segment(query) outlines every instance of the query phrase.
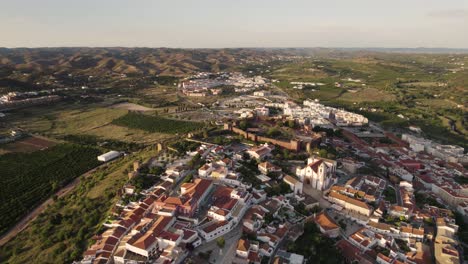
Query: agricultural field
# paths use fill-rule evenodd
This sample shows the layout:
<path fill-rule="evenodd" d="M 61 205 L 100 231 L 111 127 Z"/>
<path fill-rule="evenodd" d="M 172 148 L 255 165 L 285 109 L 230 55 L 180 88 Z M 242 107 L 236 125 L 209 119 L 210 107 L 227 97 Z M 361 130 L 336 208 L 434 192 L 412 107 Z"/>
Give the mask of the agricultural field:
<path fill-rule="evenodd" d="M 37 263 L 69 263 L 79 259 L 84 251 L 91 242 L 93 236 L 101 230 L 102 224 L 110 214 L 113 205 L 118 197 L 117 192 L 128 179 L 125 172 L 135 159 L 146 160 L 155 155 L 155 151 L 145 150 L 123 158 L 99 168 L 88 177 L 82 179 L 72 192 L 58 199 L 33 221 L 23 232 L 19 233 L 16 237 L 0 248 L 0 260 L 10 263 L 25 263 L 34 258 Z"/>
<path fill-rule="evenodd" d="M 39 150 L 43 150 L 53 146 L 57 144 L 57 142 L 47 139 L 40 137 L 34 136 L 30 136 L 32 137 L 26 137 L 11 143 L 0 145 L 0 150 L 4 152 L 2 153 L 15 152 L 33 152 Z"/>
<path fill-rule="evenodd" d="M 56 191 L 78 176 L 99 165 L 96 156 L 102 153 L 99 149 L 72 144 L 60 144 L 41 151 L 37 151 L 30 153 L 8 153 L 0 156 L 0 189 L 0 233 L 2 233 L 15 224 L 19 219 L 40 202 L 50 197 Z"/>
<path fill-rule="evenodd" d="M 339 97 L 341 99 L 339 100 L 358 102 L 358 103 L 362 102 L 385 101 L 394 101 L 397 97 L 393 95 L 375 88 L 361 88 L 354 92 L 347 92 L 343 94 Z"/>
<path fill-rule="evenodd" d="M 203 123 L 194 122 L 177 120 L 170 119 L 155 115 L 155 116 L 146 115 L 140 113 L 130 112 L 125 115 L 116 119 L 112 123 L 115 125 L 127 127 L 134 129 L 138 129 L 154 133 L 174 134 L 181 133 L 187 133 L 199 129 L 203 128 Z"/>
<path fill-rule="evenodd" d="M 426 136 L 442 143 L 453 144 L 468 147 L 468 116 L 466 115 L 468 103 L 468 70 L 457 66 L 459 62 L 466 62 L 466 58 L 461 55 L 411 54 L 393 54 L 377 53 L 368 55 L 355 55 L 344 58 L 336 59 L 328 57 L 304 60 L 278 65 L 272 68 L 269 77 L 280 81 L 275 84 L 286 92 L 294 99 L 299 102 L 305 99 L 318 99 L 325 104 L 343 108 L 366 115 L 370 120 L 379 122 L 386 127 L 401 132 L 410 125 L 420 126 Z M 292 88 L 291 81 L 323 83 L 325 85 L 313 87 L 316 91 L 309 89 L 298 90 Z M 403 118 L 397 116 L 402 114 Z"/>
<path fill-rule="evenodd" d="M 108 139 L 130 143 L 144 144 L 148 144 L 169 138 L 167 134 L 152 133 L 142 130 L 112 124 L 113 120 L 125 115 L 129 112 L 127 109 L 112 108 L 107 105 L 99 104 L 86 106 L 74 105 L 59 105 L 51 107 L 36 107 L 13 112 L 5 121 L 9 127 L 22 129 L 30 133 L 42 135 L 51 138 L 56 138 L 60 139 L 69 135 L 85 135 L 94 136 L 102 140 Z"/>

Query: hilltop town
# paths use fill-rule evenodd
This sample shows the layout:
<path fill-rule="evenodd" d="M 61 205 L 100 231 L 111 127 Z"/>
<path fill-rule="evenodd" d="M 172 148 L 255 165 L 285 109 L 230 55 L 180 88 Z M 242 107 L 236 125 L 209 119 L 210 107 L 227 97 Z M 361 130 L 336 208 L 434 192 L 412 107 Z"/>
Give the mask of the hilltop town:
<path fill-rule="evenodd" d="M 147 0 L 52 1 L 2 1 L 0 19 L 0 264 L 457 264 L 468 264 L 468 33 L 468 0 L 344 1 L 216 1 L 212 0 L 182 1 Z"/>
<path fill-rule="evenodd" d="M 45 262 L 57 259 L 78 264 L 107 263 L 366 263 L 396 264 L 401 263 L 462 263 L 468 254 L 468 227 L 464 222 L 468 217 L 468 156 L 463 146 L 439 141 L 405 116 L 396 118 L 405 122 L 393 127 L 377 121 L 374 116 L 385 111 L 375 106 L 344 107 L 316 95 L 327 89 L 346 89 L 352 94 L 367 86 L 366 80 L 341 76 L 327 83 L 288 76 L 287 80 L 272 76 L 275 65 L 297 60 L 293 55 L 269 58 L 256 67 L 243 70 L 199 71 L 181 76 L 128 77 L 125 73 L 115 74 L 114 79 L 132 83 L 132 88 L 115 88 L 99 87 L 108 76 L 87 76 L 88 81 L 35 91 L 9 91 L 0 96 L 0 106 L 2 125 L 0 165 L 11 164 L 5 174 L 20 175 L 9 182 L 3 178 L 7 191 L 0 197 L 8 202 L 1 207 L 2 258 L 21 261 L 38 253 Z M 35 176 L 44 172 L 51 176 L 46 182 Z M 27 187 L 32 189 L 21 196 L 16 195 Z M 19 248 L 33 248 L 27 252 Z"/>
<path fill-rule="evenodd" d="M 166 163 L 161 157 L 174 150 L 173 146 L 160 146 L 158 155 L 144 162 L 135 161 L 128 175 L 128 181 L 120 190 L 121 197 L 104 223 L 105 231 L 93 238 L 95 243 L 89 246 L 79 263 L 309 263 L 325 257 L 313 250 L 332 254 L 329 258 L 350 263 L 428 263 L 434 260 L 438 263 L 461 263 L 459 235 L 454 213 L 462 217 L 468 214 L 468 186 L 456 180 L 467 175 L 465 167 L 467 157 L 459 147 L 442 145 L 408 134 L 398 136 L 370 122 L 362 115 L 322 105 L 317 101 L 305 100 L 302 107 L 291 101 L 282 101 L 272 92 L 252 91 L 253 103 L 238 116 L 231 116 L 216 129 L 203 135 L 190 134 L 178 150 L 180 155 Z M 139 177 L 155 177 L 155 183 L 144 187 L 134 185 Z M 182 85 L 183 93 L 189 97 L 207 90 L 186 92 L 196 86 Z M 303 241 L 310 241 L 309 249 L 303 245 Z M 320 237 L 319 243 L 312 237 Z M 259 88 L 247 82 L 254 89 Z"/>

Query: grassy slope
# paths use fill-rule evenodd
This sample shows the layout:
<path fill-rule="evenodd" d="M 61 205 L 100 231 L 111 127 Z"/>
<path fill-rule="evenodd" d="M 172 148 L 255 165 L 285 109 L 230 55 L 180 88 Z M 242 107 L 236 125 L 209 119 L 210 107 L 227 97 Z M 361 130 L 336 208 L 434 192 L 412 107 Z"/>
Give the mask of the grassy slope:
<path fill-rule="evenodd" d="M 3 232 L 12 226 L 24 215 L 39 202 L 50 197 L 55 190 L 61 186 L 65 185 L 76 177 L 99 165 L 95 157 L 102 152 L 95 148 L 69 144 L 60 144 L 43 151 L 38 151 L 31 153 L 11 153 L 0 156 L 0 166 L 2 169 L 0 172 L 0 232 Z"/>
<path fill-rule="evenodd" d="M 113 139 L 127 142 L 144 143 L 151 143 L 168 137 L 168 135 L 157 133 L 151 133 L 144 131 L 115 125 L 111 124 L 112 120 L 125 115 L 128 111 L 124 109 L 114 109 L 101 104 L 84 106 L 80 105 L 59 105 L 54 106 L 42 107 L 36 107 L 17 111 L 10 115 L 6 121 L 13 127 L 18 127 L 30 132 L 59 138 L 65 135 L 74 134 L 94 135 L 104 139 Z"/>
<path fill-rule="evenodd" d="M 116 194 L 126 181 L 128 177 L 124 172 L 136 158 L 146 159 L 157 153 L 150 151 L 143 151 L 138 154 L 126 157 L 111 164 L 106 168 L 101 169 L 82 181 L 73 191 L 45 210 L 35 221 L 16 237 L 0 249 L 0 260 L 10 263 L 27 263 L 34 259 L 34 263 L 68 263 L 81 257 L 82 252 L 86 249 L 90 240 L 100 227 L 116 200 Z"/>

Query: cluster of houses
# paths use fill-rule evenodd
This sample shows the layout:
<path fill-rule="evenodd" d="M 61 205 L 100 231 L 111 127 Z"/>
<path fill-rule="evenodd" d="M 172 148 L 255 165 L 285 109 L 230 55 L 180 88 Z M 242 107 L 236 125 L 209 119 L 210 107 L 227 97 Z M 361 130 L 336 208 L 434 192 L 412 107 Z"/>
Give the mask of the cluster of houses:
<path fill-rule="evenodd" d="M 468 200 L 468 185 L 458 182 L 457 178 L 462 178 L 467 176 L 468 172 L 459 161 L 451 160 L 449 154 L 443 157 L 430 150 L 433 147 L 429 147 L 429 151 L 418 147 L 419 141 L 412 141 L 414 137 L 403 134 L 402 139 L 409 142 L 409 146 L 390 148 L 377 148 L 377 154 L 382 168 L 389 168 L 390 173 L 400 177 L 404 180 L 415 184 L 418 189 L 424 190 L 426 195 L 431 196 L 440 203 L 453 209 L 458 211 L 465 216 L 468 215 L 468 207 L 466 207 Z M 462 152 L 464 148 L 455 147 L 450 149 L 457 149 L 456 153 Z"/>
<path fill-rule="evenodd" d="M 203 97 L 211 95 L 220 95 L 223 91 L 223 86 L 233 86 L 236 93 L 243 93 L 252 91 L 267 84 L 266 79 L 260 76 L 251 77 L 246 77 L 240 73 L 223 72 L 217 74 L 201 72 L 179 83 L 179 87 L 184 95 L 195 97 Z"/>
<path fill-rule="evenodd" d="M 216 188 L 211 180 L 195 179 L 193 183 L 182 183 L 180 195 L 172 195 L 174 183 L 170 181 L 165 180 L 145 191 L 145 197 L 138 201 L 121 206 L 117 211 L 113 220 L 109 220 L 104 225 L 109 228 L 102 234 L 95 237 L 96 243 L 90 246 L 88 250 L 84 253 L 84 257 L 81 263 L 145 263 L 151 261 L 155 263 L 170 263 L 186 256 L 187 247 L 194 247 L 201 244 L 201 239 L 198 232 L 194 231 L 194 227 L 197 223 L 196 213 L 208 200 L 209 194 Z"/>
<path fill-rule="evenodd" d="M 290 101 L 280 104 L 275 104 L 276 107 L 283 109 L 283 114 L 301 123 L 313 125 L 313 126 L 328 127 L 332 128 L 334 124 L 338 126 L 363 126 L 368 124 L 368 119 L 362 115 L 331 107 L 326 106 L 314 100 L 305 100 L 302 107 Z"/>
<path fill-rule="evenodd" d="M 343 213 L 348 217 L 360 223 L 365 224 L 369 219 L 374 211 L 373 205 L 378 204 L 381 198 L 381 195 L 386 186 L 386 182 L 382 179 L 374 176 L 367 175 L 365 176 L 352 178 L 347 182 L 345 186 L 335 185 L 328 189 L 326 199 L 327 199 L 334 204 L 334 209 Z"/>
<path fill-rule="evenodd" d="M 113 214 L 104 225 L 109 229 L 94 237 L 95 243 L 84 253 L 82 263 L 175 263 L 187 257 L 189 250 L 219 238 L 241 225 L 243 230 L 256 236 L 259 242 L 250 241 L 238 242 L 243 245 L 238 248 L 236 258 L 259 263 L 262 257 L 270 257 L 287 235 L 300 236 L 300 231 L 293 229 L 294 225 L 303 220 L 303 216 L 296 213 L 293 205 L 298 200 L 304 202 L 309 209 L 317 205 L 317 201 L 306 201 L 302 193 L 302 181 L 297 177 L 283 174 L 281 168 L 267 161 L 261 161 L 271 156 L 274 146 L 266 144 L 247 148 L 240 148 L 236 151 L 227 147 L 213 144 L 203 144 L 192 151 L 188 151 L 186 156 L 168 165 L 165 170 L 159 177 L 159 183 L 137 194 L 134 186 L 126 184 L 121 192 L 127 195 L 143 195 L 141 199 L 127 203 L 120 201 L 113 210 Z M 239 166 L 238 162 L 247 156 L 258 161 L 259 177 L 275 173 L 281 175 L 280 179 L 291 187 L 291 192 L 285 196 L 267 197 L 266 191 L 259 189 L 252 189 L 250 184 L 243 182 L 241 176 L 236 170 Z M 302 174 L 307 183 L 319 189 L 331 183 L 336 164 L 329 160 L 325 161 L 314 158 L 311 162 L 315 164 L 313 172 L 306 172 Z M 204 162 L 195 172 L 187 164 L 187 160 L 198 155 Z M 283 251 L 275 257 L 283 259 L 300 259 L 300 255 Z M 134 162 L 133 171 L 128 174 L 130 179 L 137 177 L 142 166 L 139 162 Z M 269 217 L 275 221 L 265 224 Z"/>
<path fill-rule="evenodd" d="M 294 209 L 291 205 L 289 200 L 290 196 L 267 197 L 265 193 L 261 191 L 255 190 L 253 194 L 255 197 L 255 203 L 246 213 L 242 221 L 243 233 L 248 234 L 256 239 L 241 238 L 237 243 L 236 257 L 233 263 L 260 263 L 263 257 L 279 257 L 273 253 L 278 250 L 281 242 L 289 238 L 298 238 L 303 232 L 295 227 L 295 224 L 302 221 L 304 217 L 295 215 Z M 280 258 L 287 260 L 298 258 L 303 260 L 304 256 L 295 254 L 291 256 L 287 255 Z M 274 220 L 267 220 L 268 215 Z"/>
<path fill-rule="evenodd" d="M 284 240 L 295 241 L 303 232 L 302 224 L 306 221 L 313 221 L 324 236 L 339 240 L 336 245 L 347 261 L 361 263 L 425 263 L 433 257 L 440 263 L 457 263 L 458 255 L 456 234 L 458 230 L 450 210 L 427 205 L 422 208 L 416 206 L 416 192 L 423 190 L 425 196 L 433 197 L 437 201 L 468 216 L 468 185 L 457 183 L 457 177 L 466 177 L 466 170 L 456 161 L 443 158 L 424 143 L 404 134 L 402 141 L 391 133 L 384 134 L 393 143 L 369 144 L 365 134 L 343 129 L 343 137 L 328 137 L 325 143 L 348 155 L 338 161 L 313 156 L 303 161 L 286 162 L 291 166 L 285 169 L 282 163 L 274 162 L 273 151 L 283 145 L 267 143 L 254 145 L 240 143 L 224 146 L 207 143 L 201 144 L 183 158 L 166 167 L 157 184 L 139 193 L 143 198 L 129 203 L 119 202 L 112 218 L 104 224 L 109 229 L 95 237 L 95 243 L 87 250 L 81 263 L 179 263 L 201 244 L 212 243 L 240 226 L 245 235 L 238 240 L 233 263 L 261 263 L 262 259 L 269 258 L 276 263 L 304 263 L 305 256 L 285 251 L 281 245 Z M 250 112 L 253 116 L 269 115 L 269 107 L 281 108 L 290 118 L 323 126 L 361 126 L 369 124 L 367 119 L 360 115 L 329 107 L 307 100 L 302 107 L 290 102 L 274 103 L 256 108 Z M 193 81 L 208 80 L 205 84 L 182 83 L 182 88 L 214 85 L 216 81 L 237 80 L 238 74 L 221 75 L 213 78 L 201 75 Z M 332 205 L 322 212 L 307 216 L 300 214 L 297 204 L 308 210 L 327 203 Z M 376 176 L 356 173 L 369 161 L 376 165 Z M 336 223 L 338 217 L 360 226 L 347 234 L 342 222 Z M 254 165 L 254 182 L 240 171 L 246 171 L 245 164 Z M 198 156 L 200 163 L 196 168 L 188 166 L 188 160 Z M 446 151 L 459 155 L 460 149 L 433 147 L 439 151 Z M 321 195 L 319 202 L 307 194 L 311 190 Z M 126 185 L 123 192 L 135 196 L 135 189 Z M 397 202 L 390 202 L 387 196 L 391 188 Z M 355 176 L 341 182 L 339 175 L 343 174 Z M 135 166 L 130 178 L 138 176 L 139 166 Z M 272 195 L 274 187 L 279 187 L 282 193 Z M 428 247 L 427 240 L 435 241 L 433 249 Z M 254 96 L 264 97 L 263 90 Z"/>
<path fill-rule="evenodd" d="M 437 235 L 433 238 L 433 232 L 428 233 L 424 228 L 417 228 L 409 226 L 402 226 L 398 228 L 393 227 L 386 224 L 370 222 L 366 227 L 361 228 L 349 236 L 337 242 L 337 246 L 343 255 L 346 261 L 353 263 L 375 263 L 384 264 L 407 263 L 433 263 L 434 258 L 436 263 L 460 263 L 460 257 L 457 248 L 458 243 L 455 235 L 458 230 L 458 226 L 453 223 L 453 219 L 445 217 L 438 217 L 435 224 Z M 434 254 L 431 253 L 431 248 L 423 242 L 434 239 Z M 335 227 L 335 225 L 331 225 L 330 228 Z"/>
<path fill-rule="evenodd" d="M 264 106 L 258 106 L 253 109 L 245 108 L 240 109 L 236 111 L 235 112 L 241 120 L 242 119 L 246 119 L 256 117 L 268 117 L 270 113 L 270 109 Z"/>
<path fill-rule="evenodd" d="M 424 138 L 418 137 L 408 134 L 403 134 L 402 137 L 403 140 L 409 143 L 410 149 L 416 152 L 425 152 L 433 156 L 444 160 L 448 162 L 459 163 L 464 164 L 468 164 L 468 154 L 464 154 L 464 148 L 458 146 L 452 145 L 444 145 L 436 143 Z"/>
<path fill-rule="evenodd" d="M 337 244 L 348 261 L 356 261 L 360 263 L 423 263 L 431 262 L 434 257 L 438 263 L 459 263 L 459 253 L 456 249 L 459 243 L 455 235 L 458 227 L 455 225 L 452 212 L 442 207 L 451 208 L 466 216 L 468 212 L 467 190 L 468 185 L 458 183 L 457 179 L 468 176 L 465 168 L 459 163 L 448 160 L 428 151 L 423 147 L 417 145 L 421 141 L 412 141 L 412 136 L 403 136 L 402 140 L 388 132 L 384 135 L 392 140 L 392 144 L 382 144 L 372 147 L 363 137 L 347 130 L 342 132 L 346 139 L 334 138 L 330 141 L 335 148 L 349 152 L 358 157 L 366 159 L 378 166 L 382 174 L 386 174 L 394 184 L 381 187 L 394 189 L 396 203 L 392 204 L 384 200 L 385 196 L 382 188 L 371 189 L 365 188 L 375 195 L 375 201 L 363 198 L 370 194 L 357 183 L 368 176 L 360 176 L 357 181 L 352 179 L 344 186 L 333 185 L 327 194 L 327 199 L 333 203 L 334 212 L 346 212 L 342 215 L 360 224 L 367 230 L 394 238 L 401 249 L 403 240 L 407 247 L 406 252 L 395 250 L 384 252 L 360 248 L 351 241 L 341 241 Z M 352 158 L 339 159 L 342 167 L 347 173 L 355 173 L 365 165 Z M 442 206 L 437 207 L 425 205 L 421 208 L 416 205 L 416 192 L 419 196 L 436 201 Z M 428 246 L 427 241 L 434 240 L 440 228 L 450 230 L 449 235 L 440 237 L 440 243 L 436 243 L 434 249 Z M 365 192 L 360 194 L 356 193 L 357 189 Z"/>
<path fill-rule="evenodd" d="M 464 215 L 468 215 L 468 211 L 466 206 L 468 201 L 468 185 L 458 182 L 458 178 L 466 177 L 468 173 L 462 164 L 442 158 L 427 152 L 423 146 L 418 147 L 419 141 L 413 141 L 416 137 L 404 134 L 401 140 L 390 133 L 384 133 L 395 142 L 389 145 L 383 145 L 372 147 L 367 142 L 356 135 L 343 129 L 343 133 L 349 142 L 336 138 L 332 139 L 332 144 L 339 149 L 352 149 L 353 153 L 358 156 L 363 158 L 370 159 L 382 170 L 387 172 L 390 177 L 395 176 L 414 185 L 415 189 L 424 190 L 424 195 L 430 196 L 441 204 L 458 211 Z M 352 168 L 357 162 L 346 161 L 348 167 Z M 456 154 L 463 150 L 458 147 L 454 147 Z"/>

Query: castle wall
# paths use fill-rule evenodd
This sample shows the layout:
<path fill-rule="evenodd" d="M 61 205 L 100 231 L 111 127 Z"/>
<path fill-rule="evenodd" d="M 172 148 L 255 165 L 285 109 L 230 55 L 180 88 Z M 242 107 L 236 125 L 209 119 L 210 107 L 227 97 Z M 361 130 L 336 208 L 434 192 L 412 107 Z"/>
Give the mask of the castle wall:
<path fill-rule="evenodd" d="M 255 142 L 265 142 L 270 143 L 274 145 L 277 145 L 283 148 L 294 151 L 299 151 L 301 148 L 301 142 L 297 141 L 298 140 L 283 141 L 267 137 L 259 136 L 253 133 L 250 133 L 243 130 L 239 128 L 235 127 L 230 124 L 225 124 L 224 127 L 225 130 L 229 130 L 244 137 L 245 138 L 251 140 Z"/>

